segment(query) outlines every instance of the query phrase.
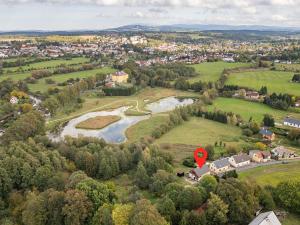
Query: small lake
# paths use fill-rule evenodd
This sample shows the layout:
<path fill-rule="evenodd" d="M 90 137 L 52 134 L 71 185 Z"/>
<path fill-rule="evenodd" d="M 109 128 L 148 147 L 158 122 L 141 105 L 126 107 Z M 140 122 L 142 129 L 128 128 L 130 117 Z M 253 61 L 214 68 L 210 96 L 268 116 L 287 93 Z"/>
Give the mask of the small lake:
<path fill-rule="evenodd" d="M 145 108 L 153 113 L 161 113 L 171 111 L 175 109 L 176 107 L 189 105 L 193 103 L 194 101 L 194 100 L 189 98 L 179 99 L 175 97 L 168 97 L 160 100 L 159 101 L 148 104 L 147 104 Z"/>
<path fill-rule="evenodd" d="M 143 120 L 149 119 L 151 115 L 139 116 L 126 116 L 125 111 L 130 107 L 121 107 L 111 111 L 90 112 L 69 121 L 62 131 L 59 138 L 51 138 L 54 140 L 62 139 L 66 136 L 76 137 L 80 136 L 89 137 L 103 138 L 106 142 L 119 144 L 125 142 L 127 139 L 125 133 L 128 128 L 134 125 Z M 188 105 L 194 103 L 193 99 L 178 99 L 174 97 L 168 97 L 147 105 L 146 108 L 154 113 L 160 113 L 170 111 L 174 109 L 179 106 Z M 99 116 L 108 116 L 111 115 L 116 115 L 122 118 L 118 121 L 109 125 L 103 129 L 93 130 L 80 129 L 76 128 L 76 125 L 88 119 L 93 118 Z"/>

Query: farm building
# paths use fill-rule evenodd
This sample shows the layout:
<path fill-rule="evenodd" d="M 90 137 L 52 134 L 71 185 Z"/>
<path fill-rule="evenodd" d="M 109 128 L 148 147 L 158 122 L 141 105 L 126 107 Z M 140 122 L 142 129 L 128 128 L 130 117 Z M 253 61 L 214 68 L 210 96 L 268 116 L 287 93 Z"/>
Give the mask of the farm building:
<path fill-rule="evenodd" d="M 296 156 L 294 151 L 289 150 L 282 146 L 278 146 L 280 147 L 277 147 L 271 150 L 272 154 L 276 157 L 280 159 L 291 158 L 295 157 Z"/>
<path fill-rule="evenodd" d="M 269 211 L 271 212 L 267 212 L 259 214 L 249 225 L 281 225 L 281 224 L 277 217 L 273 211 Z"/>

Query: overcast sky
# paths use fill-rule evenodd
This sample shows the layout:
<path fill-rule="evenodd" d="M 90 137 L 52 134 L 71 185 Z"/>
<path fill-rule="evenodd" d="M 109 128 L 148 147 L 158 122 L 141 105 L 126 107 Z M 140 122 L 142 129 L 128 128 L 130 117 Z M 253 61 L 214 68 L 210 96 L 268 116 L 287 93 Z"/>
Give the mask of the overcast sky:
<path fill-rule="evenodd" d="M 300 0 L 0 0 L 0 30 L 26 30 L 30 29 L 41 30 L 60 30 L 99 29 L 110 28 L 124 25 L 133 24 L 161 25 L 168 24 L 214 24 L 237 25 L 267 25 L 300 27 Z"/>

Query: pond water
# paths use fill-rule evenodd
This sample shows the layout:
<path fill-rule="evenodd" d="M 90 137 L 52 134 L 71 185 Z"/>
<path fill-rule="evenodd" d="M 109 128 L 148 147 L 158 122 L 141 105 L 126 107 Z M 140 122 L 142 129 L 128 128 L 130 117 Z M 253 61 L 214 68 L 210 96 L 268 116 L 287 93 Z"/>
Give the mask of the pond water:
<path fill-rule="evenodd" d="M 188 105 L 193 103 L 194 102 L 193 99 L 187 98 L 183 99 L 179 99 L 175 97 L 166 97 L 168 98 L 164 98 L 156 102 L 151 103 L 147 105 L 146 104 L 146 109 L 150 110 L 153 113 L 160 113 L 174 110 L 176 107 Z"/>
<path fill-rule="evenodd" d="M 62 139 L 66 136 L 76 137 L 81 136 L 90 137 L 103 138 L 106 142 L 119 144 L 125 142 L 127 138 L 126 137 L 125 133 L 128 128 L 143 120 L 149 119 L 151 117 L 149 115 L 143 116 L 126 116 L 125 111 L 130 107 L 121 107 L 111 111 L 90 112 L 69 121 L 62 131 L 60 137 L 54 138 L 52 137 L 53 140 L 57 140 Z M 153 114 L 154 113 L 160 113 L 170 111 L 174 109 L 178 106 L 188 105 L 193 103 L 193 99 L 186 99 L 180 100 L 174 97 L 169 97 L 160 100 L 160 101 L 148 104 L 145 109 L 151 110 Z M 99 116 L 107 116 L 110 115 L 116 115 L 122 118 L 118 121 L 109 125 L 103 129 L 93 130 L 80 129 L 76 128 L 76 125 L 88 119 L 93 118 Z"/>

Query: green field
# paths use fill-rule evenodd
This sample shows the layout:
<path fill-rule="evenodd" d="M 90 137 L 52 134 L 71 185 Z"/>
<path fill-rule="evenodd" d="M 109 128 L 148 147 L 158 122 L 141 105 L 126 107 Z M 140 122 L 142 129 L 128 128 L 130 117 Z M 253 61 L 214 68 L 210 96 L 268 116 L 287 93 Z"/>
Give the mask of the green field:
<path fill-rule="evenodd" d="M 287 64 L 277 63 L 279 64 L 275 64 L 275 68 L 278 70 L 286 71 L 299 72 L 300 72 L 300 64 Z"/>
<path fill-rule="evenodd" d="M 282 225 L 299 225 L 300 223 L 300 216 L 299 216 L 292 214 L 288 214 L 286 218 L 282 221 Z"/>
<path fill-rule="evenodd" d="M 207 82 L 210 81 L 214 82 L 218 80 L 220 77 L 220 76 L 224 69 L 229 69 L 241 67 L 247 67 L 251 65 L 252 64 L 242 63 L 235 63 L 217 62 L 208 62 L 204 63 L 192 65 L 192 68 L 193 66 L 198 74 L 199 72 L 199 75 L 198 76 L 188 80 L 191 82 L 203 81 Z"/>
<path fill-rule="evenodd" d="M 64 74 L 60 74 L 45 78 L 38 80 L 39 81 L 35 84 L 30 84 L 28 85 L 30 90 L 35 92 L 36 91 L 44 92 L 48 90 L 48 88 L 52 87 L 56 87 L 56 84 L 46 84 L 45 81 L 47 79 L 51 79 L 55 81 L 56 83 L 60 83 L 72 78 L 76 79 L 77 78 L 84 78 L 96 75 L 98 73 L 102 73 L 106 74 L 114 72 L 115 70 L 109 67 L 105 67 L 103 68 L 102 68 L 91 70 L 77 72 Z"/>
<path fill-rule="evenodd" d="M 179 163 L 183 159 L 188 156 L 192 156 L 194 150 L 196 146 L 201 146 L 203 147 L 209 144 L 213 145 L 217 141 L 221 141 L 228 146 L 234 146 L 245 143 L 241 140 L 240 141 L 241 132 L 240 128 L 233 126 L 209 120 L 198 118 L 193 117 L 189 121 L 185 122 L 177 127 L 173 128 L 172 130 L 165 134 L 159 139 L 154 143 L 161 144 L 164 151 L 171 153 L 174 157 L 175 162 Z M 165 145 L 170 146 L 165 149 Z"/>
<path fill-rule="evenodd" d="M 0 75 L 0 81 L 2 81 L 6 79 L 10 79 L 9 78 L 15 81 L 23 80 L 26 79 L 26 78 L 31 76 L 31 72 L 23 72 L 25 73 L 20 73 L 6 74 Z"/>
<path fill-rule="evenodd" d="M 297 162 L 290 162 L 287 164 L 280 164 L 267 166 L 263 166 L 248 170 L 244 172 L 239 173 L 239 178 L 242 180 L 255 180 L 258 184 L 263 185 L 269 185 L 276 186 L 279 182 L 294 179 L 300 179 L 300 161 L 295 161 Z"/>
<path fill-rule="evenodd" d="M 268 106 L 261 103 L 252 102 L 240 99 L 230 98 L 223 98 L 221 97 L 216 99 L 213 103 L 214 104 L 208 108 L 212 110 L 216 109 L 228 112 L 233 112 L 242 116 L 242 118 L 246 121 L 248 121 L 251 116 L 255 121 L 260 122 L 261 122 L 264 116 L 264 114 L 268 114 L 273 115 L 273 116 L 276 120 L 278 122 L 282 123 L 282 120 L 288 115 L 294 118 L 299 118 L 300 120 L 300 114 L 287 112 L 285 111 L 274 109 Z"/>
<path fill-rule="evenodd" d="M 294 74 L 293 72 L 273 71 L 265 71 L 257 70 L 257 71 L 237 73 L 232 73 L 229 78 L 226 84 L 231 85 L 237 85 L 243 87 L 248 87 L 253 89 L 258 90 L 263 86 L 267 86 L 269 94 L 274 92 L 281 93 L 288 93 L 294 95 L 300 96 L 300 83 L 292 83 L 291 81 Z"/>
<path fill-rule="evenodd" d="M 30 69 L 31 70 L 44 69 L 48 68 L 52 68 L 57 67 L 63 64 L 66 65 L 74 65 L 78 64 L 87 63 L 89 62 L 89 58 L 79 57 L 66 60 L 68 59 L 59 59 L 49 60 L 41 62 L 33 63 L 25 66 L 17 67 L 5 68 L 4 70 L 4 74 L 8 72 L 8 71 L 15 72 L 20 71 L 18 70 L 23 70 L 25 71 Z"/>

